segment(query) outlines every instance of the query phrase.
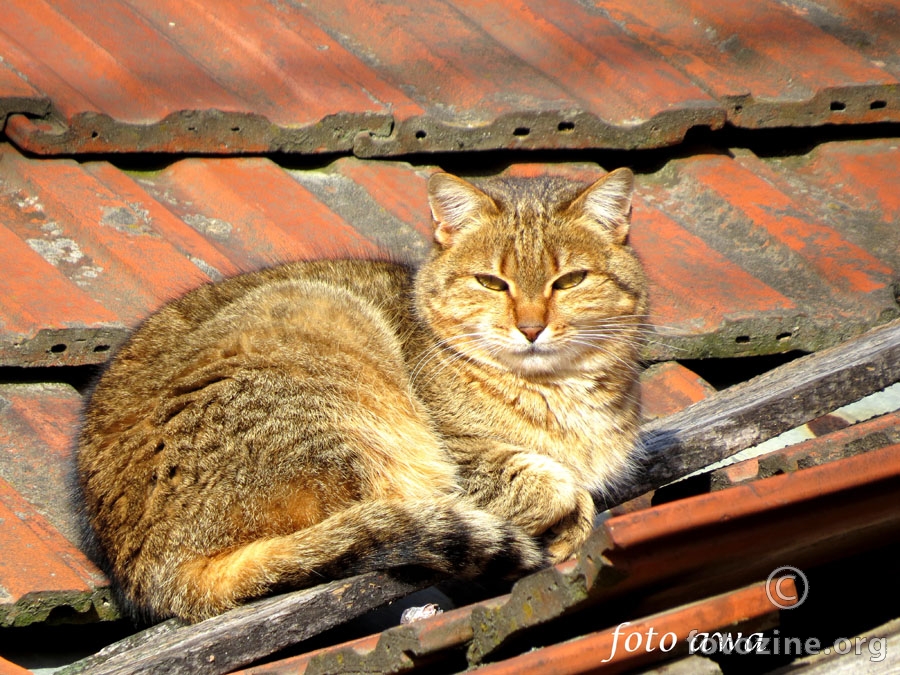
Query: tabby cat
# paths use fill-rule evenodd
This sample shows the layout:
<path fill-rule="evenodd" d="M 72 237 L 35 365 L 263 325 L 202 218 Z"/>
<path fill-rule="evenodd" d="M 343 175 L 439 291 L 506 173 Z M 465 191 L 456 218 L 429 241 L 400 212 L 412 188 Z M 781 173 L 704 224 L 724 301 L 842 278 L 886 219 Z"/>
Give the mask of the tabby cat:
<path fill-rule="evenodd" d="M 637 362 L 646 305 L 646 282 L 627 240 L 633 184 L 632 172 L 622 168 L 587 187 L 559 178 L 495 179 L 477 187 L 450 174 L 437 173 L 428 181 L 435 242 L 431 256 L 416 272 L 401 264 L 356 260 L 298 262 L 254 272 L 198 288 L 151 315 L 118 352 L 89 399 L 77 454 L 81 501 L 92 538 L 110 574 L 134 609 L 149 620 L 176 615 L 194 622 L 280 589 L 301 587 L 370 570 L 415 565 L 466 578 L 484 573 L 515 575 L 571 556 L 590 533 L 595 513 L 594 499 L 627 475 L 633 463 L 639 412 Z"/>

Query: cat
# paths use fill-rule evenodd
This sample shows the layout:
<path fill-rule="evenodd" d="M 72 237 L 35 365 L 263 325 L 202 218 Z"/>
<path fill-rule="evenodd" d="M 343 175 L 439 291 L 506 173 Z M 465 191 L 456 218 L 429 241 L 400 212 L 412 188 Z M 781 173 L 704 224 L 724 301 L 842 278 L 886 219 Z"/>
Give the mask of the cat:
<path fill-rule="evenodd" d="M 639 262 L 627 243 L 634 175 L 621 168 L 588 186 L 559 178 L 493 179 L 478 186 L 446 173 L 432 174 L 427 187 L 434 224 L 434 250 L 417 271 L 400 263 L 352 260 L 294 262 L 199 287 L 152 314 L 117 352 L 88 398 L 76 454 L 80 501 L 99 558 L 134 613 L 148 621 L 173 616 L 196 622 L 263 595 L 368 571 L 414 565 L 467 579 L 484 574 L 516 576 L 571 556 L 590 534 L 595 514 L 593 495 L 607 494 L 634 466 L 639 409 L 638 356 L 646 311 L 646 282 Z"/>

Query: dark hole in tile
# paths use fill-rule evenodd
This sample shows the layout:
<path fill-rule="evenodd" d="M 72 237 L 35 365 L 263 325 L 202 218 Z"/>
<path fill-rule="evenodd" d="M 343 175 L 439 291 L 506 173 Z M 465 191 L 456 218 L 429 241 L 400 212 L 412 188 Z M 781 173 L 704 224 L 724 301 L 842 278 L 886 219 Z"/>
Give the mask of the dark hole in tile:
<path fill-rule="evenodd" d="M 29 366 L 25 367 L 11 366 L 0 367 L 0 383 L 67 383 L 83 394 L 89 391 L 102 371 L 103 367 L 98 365 L 86 365 L 76 366 L 57 365 L 53 366 L 39 367 Z"/>
<path fill-rule="evenodd" d="M 61 353 L 66 351 L 68 345 L 60 343 L 55 345 L 51 346 L 49 351 L 53 353 Z"/>
<path fill-rule="evenodd" d="M 832 101 L 829 108 L 833 111 L 842 111 L 846 109 L 846 104 L 840 101 Z"/>
<path fill-rule="evenodd" d="M 530 134 L 530 128 L 526 127 L 518 127 L 512 132 L 516 136 L 523 137 Z"/>
<path fill-rule="evenodd" d="M 737 383 L 745 381 L 804 355 L 803 351 L 795 350 L 788 352 L 767 355 L 724 358 L 716 358 L 681 360 L 680 363 L 698 375 L 718 390 L 724 389 Z"/>

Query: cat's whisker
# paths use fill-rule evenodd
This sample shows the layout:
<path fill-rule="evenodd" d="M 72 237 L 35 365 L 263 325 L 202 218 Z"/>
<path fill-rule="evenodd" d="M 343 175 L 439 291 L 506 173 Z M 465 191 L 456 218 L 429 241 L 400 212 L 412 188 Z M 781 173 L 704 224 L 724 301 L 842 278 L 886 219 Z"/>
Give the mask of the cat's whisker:
<path fill-rule="evenodd" d="M 690 333 L 685 333 L 684 329 L 678 327 L 644 321 L 635 322 L 625 321 L 630 318 L 647 319 L 642 315 L 622 315 L 614 317 L 610 317 L 593 321 L 588 327 L 605 327 L 611 325 L 633 326 L 643 328 L 651 332 L 670 335 L 676 337 L 688 337 Z"/>
<path fill-rule="evenodd" d="M 470 358 L 466 353 L 456 348 L 461 344 L 468 347 L 480 347 L 490 352 L 491 342 L 487 340 L 479 333 L 465 334 L 468 339 L 464 341 L 458 339 L 456 344 L 450 344 L 450 340 L 441 340 L 440 348 L 429 358 L 429 362 L 439 356 L 443 356 L 445 360 L 437 369 L 430 373 L 430 377 L 419 385 L 425 387 L 435 380 L 440 374 L 450 366 L 460 360 Z M 424 368 L 418 368 L 415 374 L 409 380 L 415 385 Z M 455 340 L 465 336 L 454 336 Z"/>
<path fill-rule="evenodd" d="M 580 329 L 577 331 L 579 335 L 593 337 L 605 337 L 614 334 L 619 335 L 629 333 L 633 333 L 636 341 L 644 341 L 650 344 L 656 344 L 668 346 L 675 350 L 684 351 L 684 349 L 664 341 L 666 335 L 658 335 L 652 332 L 640 330 L 632 330 L 627 326 L 606 326 L 601 329 L 597 328 Z M 658 340 L 652 339 L 655 335 L 664 339 Z M 672 337 L 676 337 L 673 333 Z M 683 335 L 679 337 L 687 337 Z"/>
<path fill-rule="evenodd" d="M 643 335 L 633 335 L 626 333 L 605 332 L 607 333 L 595 333 L 591 334 L 583 333 L 578 333 L 572 337 L 593 342 L 599 345 L 610 344 L 618 344 L 641 348 L 647 342 L 647 338 Z"/>
<path fill-rule="evenodd" d="M 602 348 L 606 345 L 593 341 L 574 338 L 568 341 L 568 344 L 585 346 L 625 365 L 631 368 L 637 367 L 636 363 L 627 361 L 621 356 L 612 352 L 608 349 Z M 618 342 L 618 344 L 622 344 L 626 346 L 631 346 L 624 342 Z M 609 342 L 616 342 L 613 340 L 609 340 Z"/>
<path fill-rule="evenodd" d="M 654 341 L 659 344 L 667 344 L 661 340 L 654 340 L 655 333 L 639 330 L 633 330 L 627 327 L 610 326 L 602 329 L 581 329 L 577 331 L 578 335 L 592 337 L 599 337 L 631 335 L 636 343 L 643 341 L 652 343 Z M 656 336 L 663 338 L 666 336 Z"/>
<path fill-rule="evenodd" d="M 647 326 L 625 322 L 616 324 L 611 323 L 603 324 L 576 325 L 577 329 L 586 331 L 593 330 L 599 330 L 603 331 L 608 330 L 627 330 L 643 334 L 654 333 Z"/>
<path fill-rule="evenodd" d="M 578 332 L 573 335 L 571 339 L 575 338 L 592 341 L 597 341 L 598 345 L 608 342 L 620 344 L 627 344 L 633 346 L 640 346 L 644 344 L 646 340 L 642 335 L 630 335 L 626 333 L 618 333 L 610 332 L 596 333 Z"/>
<path fill-rule="evenodd" d="M 464 353 L 455 352 L 442 363 L 439 368 L 430 373 L 428 378 L 420 383 L 418 384 L 421 388 L 425 389 L 437 379 L 448 368 L 459 361 L 468 358 Z"/>
<path fill-rule="evenodd" d="M 595 337 L 612 338 L 626 340 L 636 344 L 642 343 L 648 337 L 646 333 L 639 331 L 608 329 L 609 330 L 574 331 L 573 334 L 583 337 L 591 338 Z"/>
<path fill-rule="evenodd" d="M 686 354 L 692 351 L 687 348 L 672 344 L 668 342 L 656 340 L 647 340 L 648 345 L 656 346 L 670 351 L 682 354 Z"/>
<path fill-rule="evenodd" d="M 410 374 L 410 380 L 415 381 L 421 372 L 431 360 L 444 353 L 449 349 L 454 351 L 458 351 L 455 347 L 467 344 L 482 337 L 479 332 L 474 332 L 449 337 L 440 340 L 420 357 L 417 363 L 413 368 Z M 457 341 L 460 344 L 452 344 Z"/>
<path fill-rule="evenodd" d="M 611 340 L 604 340 L 600 341 L 594 340 L 573 340 L 569 343 L 583 347 L 587 347 L 590 352 L 620 352 L 622 347 L 629 352 L 637 350 L 641 345 L 635 345 L 623 342 L 615 342 Z"/>

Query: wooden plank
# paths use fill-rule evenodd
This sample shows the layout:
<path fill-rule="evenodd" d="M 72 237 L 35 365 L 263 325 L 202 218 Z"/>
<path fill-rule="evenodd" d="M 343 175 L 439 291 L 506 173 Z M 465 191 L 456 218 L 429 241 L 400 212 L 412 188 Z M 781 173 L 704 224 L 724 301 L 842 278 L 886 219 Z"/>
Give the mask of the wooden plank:
<path fill-rule="evenodd" d="M 100 652 L 59 671 L 63 675 L 87 673 L 94 675 L 116 675 L 147 674 L 171 675 L 197 673 L 211 674 L 226 673 L 336 626 L 397 598 L 402 597 L 433 583 L 433 579 L 417 583 L 405 582 L 383 573 L 371 573 L 257 601 L 193 625 L 186 625 L 174 619 L 152 627 L 109 646 Z"/>
<path fill-rule="evenodd" d="M 621 503 L 664 485 L 886 387 L 900 380 L 900 319 L 887 324 L 834 347 L 802 357 L 692 405 L 680 412 L 648 423 L 642 430 L 642 439 L 647 455 L 639 478 L 619 494 L 609 505 Z"/>

